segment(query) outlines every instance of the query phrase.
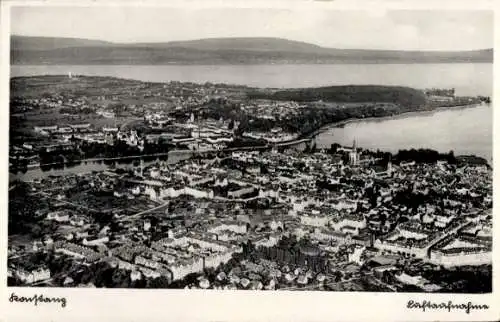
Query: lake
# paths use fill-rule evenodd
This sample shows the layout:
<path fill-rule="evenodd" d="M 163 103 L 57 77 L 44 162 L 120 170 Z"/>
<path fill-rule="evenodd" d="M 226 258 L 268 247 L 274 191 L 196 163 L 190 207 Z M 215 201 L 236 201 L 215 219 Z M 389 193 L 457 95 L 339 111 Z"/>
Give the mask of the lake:
<path fill-rule="evenodd" d="M 395 85 L 406 86 L 422 89 L 431 87 L 446 88 L 455 88 L 457 95 L 477 95 L 492 96 L 493 86 L 493 65 L 489 63 L 482 64 L 397 64 L 323 65 L 214 65 L 209 66 L 189 65 L 143 66 L 139 65 L 125 66 L 94 65 L 90 66 L 11 66 L 11 77 L 22 76 L 65 74 L 72 71 L 73 75 L 108 76 L 157 82 L 178 81 L 201 83 L 205 82 L 237 84 L 259 87 L 275 87 L 284 88 L 355 84 Z M 476 154 L 490 161 L 492 156 L 492 106 L 481 106 L 473 108 L 448 110 L 391 119 L 350 123 L 341 128 L 332 128 L 320 134 L 316 139 L 318 146 L 328 147 L 333 143 L 350 145 L 355 138 L 361 147 L 395 152 L 399 149 L 420 148 L 429 148 L 445 152 L 454 150 L 455 154 Z"/>
<path fill-rule="evenodd" d="M 487 105 L 414 114 L 407 116 L 403 115 L 379 120 L 359 121 L 350 122 L 341 127 L 332 127 L 319 134 L 316 138 L 317 147 L 329 148 L 333 142 L 350 146 L 355 139 L 358 146 L 364 148 L 391 152 L 396 153 L 399 149 L 420 148 L 427 148 L 446 153 L 453 149 L 455 155 L 466 154 L 472 154 L 482 157 L 491 163 L 493 144 L 493 134 L 492 106 Z"/>

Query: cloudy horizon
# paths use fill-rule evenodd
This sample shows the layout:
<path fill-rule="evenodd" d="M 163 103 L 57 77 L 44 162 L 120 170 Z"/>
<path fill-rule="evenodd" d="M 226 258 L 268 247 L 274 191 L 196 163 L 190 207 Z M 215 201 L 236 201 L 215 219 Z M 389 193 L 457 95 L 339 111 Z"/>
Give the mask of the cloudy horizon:
<path fill-rule="evenodd" d="M 451 51 L 472 50 L 493 48 L 493 11 L 424 11 L 406 10 L 382 11 L 312 10 L 300 11 L 291 9 L 223 8 L 193 9 L 157 7 L 58 7 L 45 7 L 13 7 L 11 13 L 11 35 L 42 37 L 59 37 L 101 40 L 116 43 L 139 43 L 180 41 L 213 38 L 250 37 L 265 38 L 279 38 L 310 43 L 324 47 L 352 49 L 406 50 Z"/>

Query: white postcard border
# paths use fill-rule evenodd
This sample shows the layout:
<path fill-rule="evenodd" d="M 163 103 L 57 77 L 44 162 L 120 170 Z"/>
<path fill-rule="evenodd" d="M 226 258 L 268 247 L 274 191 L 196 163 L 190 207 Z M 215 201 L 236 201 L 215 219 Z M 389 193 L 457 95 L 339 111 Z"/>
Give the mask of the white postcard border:
<path fill-rule="evenodd" d="M 99 320 L 126 321 L 138 320 L 185 321 L 348 321 L 368 320 L 387 321 L 398 320 L 411 321 L 434 320 L 445 321 L 468 320 L 499 320 L 500 286 L 498 265 L 499 246 L 494 247 L 493 279 L 493 293 L 481 295 L 406 293 L 302 292 L 283 292 L 167 290 L 103 289 L 23 288 L 7 288 L 6 273 L 8 172 L 4 170 L 4 181 L 0 188 L 2 211 L 0 218 L 0 256 L 2 264 L 0 268 L 1 285 L 0 300 L 0 319 L 8 321 L 95 321 Z M 163 1 L 111 2 L 79 1 L 77 6 L 154 6 L 158 5 L 165 6 L 195 8 L 222 7 L 265 7 L 312 10 L 325 9 L 351 10 L 416 9 L 445 9 L 460 10 L 495 9 L 492 1 L 359 1 L 331 1 L 327 2 L 311 1 L 217 1 L 172 1 L 167 4 Z M 0 96 L 1 108 L 1 127 L 2 168 L 8 169 L 8 153 L 9 29 L 10 25 L 9 8 L 16 5 L 50 6 L 55 5 L 76 5 L 72 2 L 62 1 L 6 1 L 1 4 L 1 72 Z M 472 311 L 468 315 L 464 311 L 430 310 L 425 311 L 408 309 L 407 304 L 409 300 L 421 301 L 425 300 L 439 303 L 451 301 L 455 304 L 468 303 L 489 305 L 491 309 L 484 311 Z M 12 293 L 22 296 L 42 295 L 67 298 L 67 306 L 63 309 L 57 304 L 39 304 L 38 306 L 8 302 Z M 494 168 L 498 167 L 500 152 L 496 143 L 499 135 L 500 113 L 494 109 Z M 499 213 L 498 204 L 500 179 L 495 170 L 494 185 L 494 214 Z M 494 240 L 496 245 L 500 234 L 498 221 L 494 219 Z M 499 21 L 495 19 L 495 44 L 500 42 Z M 494 99 L 500 94 L 500 89 L 494 77 Z M 498 64 L 494 64 L 494 76 L 500 75 Z M 495 62 L 499 58 L 495 51 Z"/>

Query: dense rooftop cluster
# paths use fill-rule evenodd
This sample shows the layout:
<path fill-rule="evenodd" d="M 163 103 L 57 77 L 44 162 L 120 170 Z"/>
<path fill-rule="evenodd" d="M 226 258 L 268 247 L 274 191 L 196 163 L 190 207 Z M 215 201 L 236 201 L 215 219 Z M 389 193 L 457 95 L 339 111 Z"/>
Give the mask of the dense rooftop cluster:
<path fill-rule="evenodd" d="M 126 272 L 129 286 L 161 279 L 166 287 L 245 289 L 356 289 L 362 282 L 365 288 L 386 289 L 417 287 L 426 290 L 441 290 L 440 282 L 410 283 L 419 275 L 405 269 L 404 262 L 410 261 L 443 269 L 467 265 L 486 265 L 491 263 L 492 236 L 491 232 L 492 174 L 488 166 L 450 163 L 442 160 L 435 163 L 397 162 L 354 147 L 340 147 L 336 151 L 300 152 L 231 152 L 222 156 L 202 157 L 169 164 L 163 162 L 137 167 L 134 171 L 113 170 L 83 175 L 65 176 L 28 183 L 24 193 L 43 201 L 31 220 L 38 223 L 29 243 L 10 242 L 9 254 L 12 258 L 42 252 L 64 257 L 82 265 L 96 265 L 103 262 L 113 269 Z M 47 280 L 46 260 L 39 260 L 32 271 L 37 277 L 26 277 L 26 268 L 18 262 L 10 261 L 10 273 L 27 284 Z M 71 270 L 50 272 L 54 275 L 70 276 L 74 286 L 77 277 Z"/>
<path fill-rule="evenodd" d="M 44 171 L 101 162 L 111 166 L 105 171 L 67 173 L 13 184 L 9 192 L 9 280 L 12 285 L 31 285 L 163 288 L 361 290 L 461 290 L 482 292 L 492 288 L 482 276 L 491 269 L 492 229 L 492 171 L 483 159 L 427 150 L 400 151 L 395 155 L 333 144 L 329 150 L 318 150 L 312 137 L 322 126 L 355 118 L 379 117 L 434 108 L 443 104 L 452 106 L 486 102 L 486 98 L 456 97 L 453 90 L 430 89 L 426 91 L 386 86 L 344 86 L 293 90 L 259 89 L 220 84 L 152 83 L 103 77 L 70 75 L 12 79 L 11 88 L 10 170 L 14 173 L 40 168 Z M 184 153 L 188 157 L 170 160 Z"/>

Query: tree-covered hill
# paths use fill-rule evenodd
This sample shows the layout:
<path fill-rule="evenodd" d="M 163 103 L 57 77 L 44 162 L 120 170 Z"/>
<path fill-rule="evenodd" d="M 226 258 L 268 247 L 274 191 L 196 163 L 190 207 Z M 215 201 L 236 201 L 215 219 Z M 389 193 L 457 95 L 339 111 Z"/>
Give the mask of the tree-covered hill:
<path fill-rule="evenodd" d="M 291 100 L 299 102 L 321 101 L 328 102 L 363 103 L 364 102 L 376 102 L 391 103 L 403 106 L 416 108 L 424 105 L 426 101 L 426 96 L 422 91 L 407 87 L 386 86 L 364 85 L 349 85 L 345 86 L 335 86 L 311 88 L 291 89 L 275 91 L 262 90 L 252 91 L 248 93 L 249 98 L 258 99 L 287 100 Z"/>

